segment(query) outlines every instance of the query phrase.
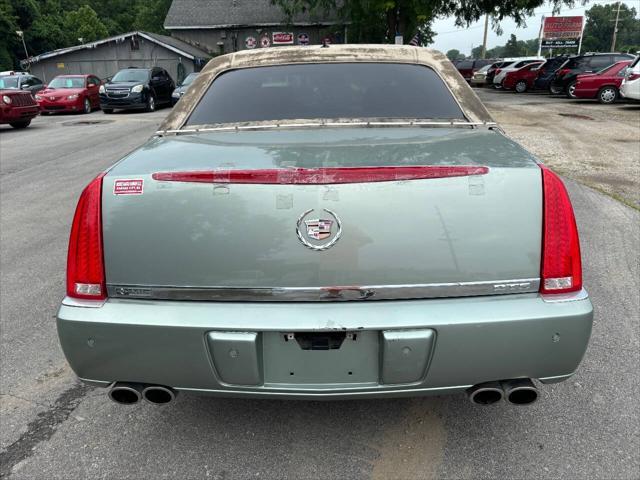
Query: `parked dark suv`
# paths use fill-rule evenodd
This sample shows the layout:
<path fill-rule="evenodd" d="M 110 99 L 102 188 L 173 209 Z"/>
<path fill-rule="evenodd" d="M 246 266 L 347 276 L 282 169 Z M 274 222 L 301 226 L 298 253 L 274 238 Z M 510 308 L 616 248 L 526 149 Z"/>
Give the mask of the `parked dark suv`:
<path fill-rule="evenodd" d="M 565 93 L 570 98 L 574 98 L 575 85 L 578 75 L 584 73 L 595 73 L 619 61 L 630 60 L 634 59 L 634 55 L 619 53 L 586 53 L 588 54 L 570 57 L 567 61 L 556 73 L 550 84 L 549 89 L 550 93 L 555 94 Z"/>
<path fill-rule="evenodd" d="M 562 65 L 568 60 L 568 56 L 559 56 L 548 59 L 539 70 L 538 75 L 534 83 L 534 88 L 540 90 L 548 90 L 551 83 L 555 79 L 555 74 Z"/>
<path fill-rule="evenodd" d="M 116 109 L 142 109 L 148 111 L 153 111 L 161 104 L 171 105 L 171 95 L 175 87 L 175 83 L 167 72 L 163 68 L 155 67 L 153 68 L 129 68 L 121 70 L 117 73 L 106 83 L 101 86 L 99 91 L 101 108 L 104 113 L 110 114 Z"/>

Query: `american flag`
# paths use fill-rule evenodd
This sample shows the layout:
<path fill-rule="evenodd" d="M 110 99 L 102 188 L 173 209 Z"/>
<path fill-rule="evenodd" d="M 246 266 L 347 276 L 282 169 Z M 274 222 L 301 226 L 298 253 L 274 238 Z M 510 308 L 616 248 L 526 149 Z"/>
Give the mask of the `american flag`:
<path fill-rule="evenodd" d="M 408 44 L 416 47 L 420 46 L 420 34 L 418 33 L 417 32 Z"/>

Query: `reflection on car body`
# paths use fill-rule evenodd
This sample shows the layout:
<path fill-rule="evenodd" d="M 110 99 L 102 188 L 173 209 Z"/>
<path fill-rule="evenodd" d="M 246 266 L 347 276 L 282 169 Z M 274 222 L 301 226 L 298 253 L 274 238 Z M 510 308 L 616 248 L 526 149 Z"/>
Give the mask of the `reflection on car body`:
<path fill-rule="evenodd" d="M 60 341 L 70 365 L 83 381 L 109 388 L 109 397 L 120 403 L 169 403 L 179 391 L 231 396 L 290 398 L 350 398 L 441 394 L 467 391 L 474 403 L 487 404 L 503 399 L 521 405 L 538 398 L 533 378 L 545 383 L 562 381 L 573 375 L 585 351 L 591 331 L 593 309 L 583 286 L 579 242 L 570 201 L 561 180 L 524 149 L 504 135 L 452 64 L 440 52 L 408 46 L 347 45 L 245 51 L 215 58 L 203 70 L 151 140 L 92 181 L 81 195 L 72 229 L 68 256 L 67 291 L 57 318 Z"/>

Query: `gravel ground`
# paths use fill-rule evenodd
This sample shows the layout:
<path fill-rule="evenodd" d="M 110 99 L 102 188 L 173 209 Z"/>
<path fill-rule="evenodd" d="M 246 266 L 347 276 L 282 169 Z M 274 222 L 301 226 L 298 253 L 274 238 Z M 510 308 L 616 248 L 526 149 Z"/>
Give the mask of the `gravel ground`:
<path fill-rule="evenodd" d="M 606 106 L 590 100 L 572 100 L 562 97 L 539 93 L 516 94 L 512 92 L 481 88 L 476 91 L 499 124 L 504 128 L 508 135 L 522 144 L 558 172 L 608 194 L 634 208 L 640 209 L 640 103 L 620 103 Z"/>
<path fill-rule="evenodd" d="M 503 404 L 488 408 L 473 406 L 464 396 L 339 402 L 302 402 L 220 399 L 181 394 L 175 403 L 162 409 L 143 404 L 128 408 L 110 403 L 103 390 L 79 385 L 60 351 L 53 318 L 64 291 L 64 267 L 67 237 L 75 203 L 83 186 L 99 171 L 145 140 L 168 111 L 149 114 L 132 114 L 42 117 L 24 132 L 0 128 L 0 476 L 26 480 L 139 478 L 232 479 L 261 478 L 373 479 L 494 478 L 640 479 L 640 339 L 640 272 L 639 267 L 640 213 L 609 197 L 573 181 L 567 182 L 581 232 L 585 282 L 597 312 L 592 339 L 584 360 L 575 377 L 564 383 L 542 387 L 540 401 L 526 409 Z M 482 92 L 498 120 L 505 116 L 507 132 L 517 135 L 517 122 L 531 122 L 529 106 L 512 102 L 548 102 L 536 97 Z M 554 137 L 566 118 L 554 115 L 540 121 L 541 136 Z M 604 143 L 586 130 L 577 129 L 575 142 L 587 150 Z M 602 121 L 601 130 L 615 129 L 619 123 Z M 109 123 L 77 124 L 87 120 Z"/>

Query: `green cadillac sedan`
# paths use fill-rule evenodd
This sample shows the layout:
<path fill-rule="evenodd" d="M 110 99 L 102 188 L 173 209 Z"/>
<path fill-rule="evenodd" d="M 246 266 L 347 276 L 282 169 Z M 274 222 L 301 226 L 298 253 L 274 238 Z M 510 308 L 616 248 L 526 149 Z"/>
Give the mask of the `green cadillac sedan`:
<path fill-rule="evenodd" d="M 466 393 L 474 404 L 488 405 L 502 400 L 521 405 L 535 402 L 541 385 L 565 380 L 574 374 L 587 348 L 594 310 L 583 286 L 578 233 L 570 200 L 561 179 L 503 132 L 450 62 L 440 52 L 410 46 L 334 45 L 262 49 L 221 56 L 209 62 L 151 140 L 96 177 L 82 192 L 72 224 L 67 267 L 67 293 L 56 317 L 60 341 L 71 367 L 83 382 L 108 388 L 109 398 L 121 404 L 169 404 L 179 391 L 226 396 L 327 399 Z"/>

